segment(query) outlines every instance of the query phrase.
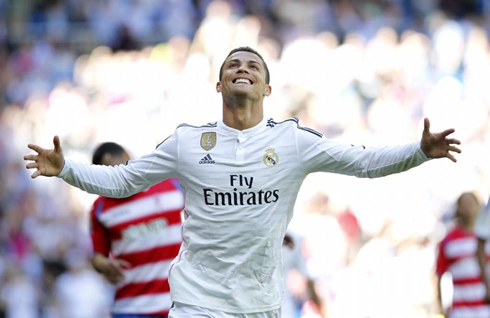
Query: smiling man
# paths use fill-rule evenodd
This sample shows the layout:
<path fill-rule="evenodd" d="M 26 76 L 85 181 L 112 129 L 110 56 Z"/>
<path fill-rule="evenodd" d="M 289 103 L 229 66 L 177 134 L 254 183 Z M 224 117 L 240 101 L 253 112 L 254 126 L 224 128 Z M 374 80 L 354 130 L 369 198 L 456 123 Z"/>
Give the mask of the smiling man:
<path fill-rule="evenodd" d="M 58 136 L 54 136 L 54 149 L 44 149 L 36 145 L 27 145 L 38 154 L 25 155 L 28 169 L 36 169 L 32 176 L 58 176 L 70 184 L 88 192 L 111 197 L 126 197 L 169 178 L 178 178 L 185 193 L 185 221 L 183 225 L 183 244 L 171 270 L 169 279 L 173 304 L 169 317 L 279 317 L 283 291 L 281 255 L 282 244 L 300 186 L 309 173 L 321 171 L 370 178 L 380 177 L 404 171 L 421 164 L 431 158 L 447 158 L 456 162 L 452 152 L 461 152 L 455 145 L 460 141 L 448 137 L 455 129 L 449 129 L 439 133 L 431 133 L 429 121 L 425 119 L 421 141 L 401 146 L 373 148 L 343 144 L 327 139 L 320 133 L 302 126 L 297 117 L 279 122 L 263 117 L 263 101 L 271 92 L 269 71 L 261 55 L 249 47 L 241 47 L 231 51 L 221 68 L 216 90 L 222 94 L 223 119 L 219 121 L 200 126 L 181 125 L 150 154 L 116 167 L 90 166 L 65 159 Z"/>

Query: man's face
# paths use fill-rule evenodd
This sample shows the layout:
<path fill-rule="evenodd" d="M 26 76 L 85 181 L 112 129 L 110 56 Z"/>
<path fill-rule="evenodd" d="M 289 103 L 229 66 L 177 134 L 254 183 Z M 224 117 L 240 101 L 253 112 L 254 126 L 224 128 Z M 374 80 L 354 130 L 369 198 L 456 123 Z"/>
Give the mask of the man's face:
<path fill-rule="evenodd" d="M 465 220 L 471 220 L 475 218 L 478 214 L 480 208 L 479 204 L 472 195 L 466 194 L 465 193 L 460 199 L 457 206 L 456 215 L 460 217 Z"/>
<path fill-rule="evenodd" d="M 270 85 L 265 83 L 266 71 L 260 58 L 254 53 L 243 51 L 239 51 L 229 56 L 224 64 L 222 77 L 216 86 L 216 90 L 222 93 L 225 98 L 230 95 L 246 97 L 255 100 L 263 99 L 264 96 L 269 96 L 271 91 Z"/>
<path fill-rule="evenodd" d="M 128 154 L 124 153 L 120 155 L 112 155 L 108 153 L 107 153 L 103 155 L 101 162 L 102 165 L 109 166 L 115 166 L 121 164 L 125 164 L 130 158 Z"/>

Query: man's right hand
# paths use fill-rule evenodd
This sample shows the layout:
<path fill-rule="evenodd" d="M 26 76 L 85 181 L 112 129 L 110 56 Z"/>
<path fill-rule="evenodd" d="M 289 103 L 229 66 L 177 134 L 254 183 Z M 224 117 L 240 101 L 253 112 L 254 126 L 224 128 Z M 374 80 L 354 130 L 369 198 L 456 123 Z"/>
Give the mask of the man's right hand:
<path fill-rule="evenodd" d="M 54 149 L 45 149 L 33 144 L 29 144 L 27 147 L 37 152 L 37 154 L 32 154 L 24 156 L 24 160 L 32 161 L 34 162 L 29 162 L 26 166 L 27 169 L 37 169 L 30 177 L 35 178 L 41 175 L 44 176 L 55 176 L 59 175 L 64 165 L 64 157 L 62 149 L 60 144 L 60 140 L 58 136 L 55 136 L 53 140 Z"/>
<path fill-rule="evenodd" d="M 94 268 L 106 278 L 110 282 L 115 284 L 121 282 L 124 278 L 124 269 L 128 269 L 131 268 L 131 264 L 125 260 L 119 259 L 112 259 L 101 255 L 96 253 L 92 259 L 91 262 Z"/>

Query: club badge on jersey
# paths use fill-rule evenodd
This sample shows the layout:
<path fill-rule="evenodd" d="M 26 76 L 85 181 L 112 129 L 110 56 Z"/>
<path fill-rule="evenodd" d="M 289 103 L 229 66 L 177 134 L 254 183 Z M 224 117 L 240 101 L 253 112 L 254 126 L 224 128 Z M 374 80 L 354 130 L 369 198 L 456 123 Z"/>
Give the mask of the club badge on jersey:
<path fill-rule="evenodd" d="M 265 165 L 269 167 L 273 167 L 277 165 L 279 161 L 278 155 L 276 154 L 274 149 L 272 148 L 268 148 L 263 158 L 263 161 Z"/>
<path fill-rule="evenodd" d="M 215 147 L 215 146 L 217 142 L 217 137 L 216 132 L 204 132 L 203 134 L 202 132 L 200 144 L 203 149 L 207 151 L 208 151 Z"/>

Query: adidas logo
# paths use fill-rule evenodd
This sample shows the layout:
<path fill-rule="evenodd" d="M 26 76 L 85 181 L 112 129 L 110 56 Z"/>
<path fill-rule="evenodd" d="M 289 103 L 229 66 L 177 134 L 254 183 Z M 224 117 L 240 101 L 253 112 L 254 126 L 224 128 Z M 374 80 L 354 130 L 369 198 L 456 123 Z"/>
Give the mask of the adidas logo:
<path fill-rule="evenodd" d="M 215 162 L 212 158 L 210 154 L 208 154 L 199 161 L 199 164 L 215 164 Z"/>

